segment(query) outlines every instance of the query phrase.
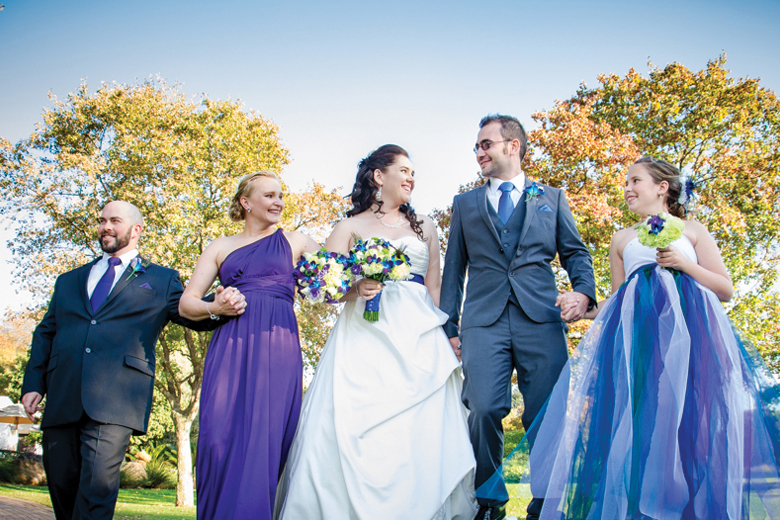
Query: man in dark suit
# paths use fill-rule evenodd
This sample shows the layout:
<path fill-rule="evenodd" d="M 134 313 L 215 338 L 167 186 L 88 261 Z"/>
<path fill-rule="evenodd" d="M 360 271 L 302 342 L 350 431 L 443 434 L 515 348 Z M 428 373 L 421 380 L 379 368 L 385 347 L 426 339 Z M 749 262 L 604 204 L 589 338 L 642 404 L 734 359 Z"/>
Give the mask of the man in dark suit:
<path fill-rule="evenodd" d="M 564 194 L 561 190 L 532 182 L 524 176 L 521 165 L 527 146 L 526 133 L 517 118 L 495 115 L 483 118 L 474 151 L 487 183 L 454 198 L 441 293 L 441 309 L 450 316 L 445 328 L 456 354 L 462 358 L 465 377 L 463 400 L 470 411 L 469 424 L 477 464 L 475 485 L 480 508 L 476 518 L 494 520 L 504 518 L 507 495 L 502 478 L 495 476 L 503 457 L 503 431 L 501 421 L 508 413 L 511 405 L 510 384 L 513 369 L 517 371 L 518 385 L 524 401 L 523 426 L 528 429 L 546 401 L 567 359 L 566 322 L 578 319 L 595 303 L 595 285 L 591 257 L 581 240 Z M 556 306 L 558 292 L 551 264 L 557 254 L 574 287 L 565 297 L 574 300 L 563 314 Z M 534 499 L 528 507 L 529 519 L 537 518 L 542 501 Z M 464 304 L 463 292 L 466 273 L 469 277 Z M 491 493 L 479 488 L 490 480 Z"/>
<path fill-rule="evenodd" d="M 48 310 L 34 332 L 22 389 L 22 401 L 29 416 L 42 408 L 38 405 L 45 394 L 48 398 L 41 425 L 43 432 L 43 459 L 55 515 L 59 519 L 112 519 L 119 488 L 119 470 L 131 435 L 145 434 L 151 410 L 155 365 L 155 345 L 162 328 L 170 321 L 198 330 L 210 330 L 218 325 L 218 315 L 242 314 L 245 303 L 236 289 L 221 290 L 214 302 L 206 304 L 213 319 L 195 322 L 179 317 L 178 305 L 183 289 L 177 271 L 149 263 L 137 254 L 136 246 L 142 231 L 142 217 L 136 206 L 117 200 L 106 205 L 99 218 L 98 237 L 104 253 L 102 257 L 58 277 Z"/>

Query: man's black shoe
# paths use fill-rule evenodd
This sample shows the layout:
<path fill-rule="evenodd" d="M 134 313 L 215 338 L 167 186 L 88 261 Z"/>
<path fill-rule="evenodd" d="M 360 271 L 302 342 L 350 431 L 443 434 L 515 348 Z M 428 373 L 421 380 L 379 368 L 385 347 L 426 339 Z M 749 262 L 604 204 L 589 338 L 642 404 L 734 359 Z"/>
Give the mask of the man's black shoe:
<path fill-rule="evenodd" d="M 481 505 L 477 514 L 474 520 L 501 520 L 505 519 L 506 515 L 506 505 L 504 504 L 499 506 L 491 506 Z"/>

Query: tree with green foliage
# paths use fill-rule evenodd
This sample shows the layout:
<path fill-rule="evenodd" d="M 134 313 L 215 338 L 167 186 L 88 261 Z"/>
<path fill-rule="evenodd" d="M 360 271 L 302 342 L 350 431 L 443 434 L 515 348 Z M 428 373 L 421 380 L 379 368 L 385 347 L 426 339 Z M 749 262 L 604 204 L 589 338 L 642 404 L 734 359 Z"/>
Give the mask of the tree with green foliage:
<path fill-rule="evenodd" d="M 9 244 L 17 265 L 17 278 L 28 288 L 43 296 L 50 294 L 55 276 L 102 253 L 95 236 L 97 218 L 102 207 L 111 200 L 124 200 L 138 206 L 145 218 L 139 252 L 151 261 L 179 270 L 185 284 L 205 246 L 214 238 L 239 231 L 226 214 L 239 177 L 256 170 L 280 171 L 288 161 L 288 153 L 279 142 L 276 126 L 253 111 L 245 111 L 240 103 L 211 100 L 205 96 L 190 99 L 158 78 L 133 85 L 104 84 L 92 94 L 84 83 L 63 102 L 53 97 L 54 106 L 43 113 L 43 121 L 31 136 L 13 145 L 0 138 L 0 186 L 7 196 L 0 206 L 0 214 L 16 222 L 17 235 Z M 190 436 L 192 425 L 198 414 L 204 362 L 210 335 L 168 324 L 158 340 L 156 389 L 169 403 L 177 440 L 178 466 L 177 505 L 194 504 Z M 316 235 L 331 227 L 344 209 L 341 197 L 315 184 L 301 194 L 288 193 L 281 225 L 288 229 L 302 229 Z M 315 345 L 321 340 L 315 336 L 310 342 Z"/>

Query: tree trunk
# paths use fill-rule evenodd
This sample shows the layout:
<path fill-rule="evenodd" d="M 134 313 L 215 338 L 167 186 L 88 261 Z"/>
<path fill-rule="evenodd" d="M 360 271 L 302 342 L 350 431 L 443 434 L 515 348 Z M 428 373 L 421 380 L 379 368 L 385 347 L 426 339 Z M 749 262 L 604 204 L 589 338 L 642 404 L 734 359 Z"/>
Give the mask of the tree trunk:
<path fill-rule="evenodd" d="M 194 506 L 194 491 L 193 466 L 190 435 L 194 417 L 186 417 L 173 412 L 173 416 L 176 433 L 176 442 L 178 458 L 177 464 L 178 474 L 178 478 L 176 492 L 176 507 L 186 506 L 190 507 Z"/>

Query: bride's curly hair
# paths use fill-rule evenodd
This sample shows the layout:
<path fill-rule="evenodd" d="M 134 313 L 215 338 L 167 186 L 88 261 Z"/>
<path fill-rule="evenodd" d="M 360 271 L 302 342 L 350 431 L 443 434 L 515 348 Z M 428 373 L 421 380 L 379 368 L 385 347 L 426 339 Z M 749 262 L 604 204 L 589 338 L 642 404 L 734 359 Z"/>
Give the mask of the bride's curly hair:
<path fill-rule="evenodd" d="M 392 144 L 386 144 L 376 149 L 359 162 L 357 176 L 350 196 L 353 207 L 347 211 L 347 216 L 351 217 L 359 214 L 376 206 L 374 213 L 384 213 L 382 209 L 383 201 L 377 200 L 376 195 L 379 187 L 374 180 L 374 172 L 377 168 L 382 171 L 395 162 L 398 156 L 409 157 L 408 152 L 399 146 Z M 401 205 L 399 209 L 410 223 L 411 228 L 421 240 L 425 240 L 421 226 L 422 220 L 418 219 L 415 211 L 410 204 L 406 203 Z"/>

